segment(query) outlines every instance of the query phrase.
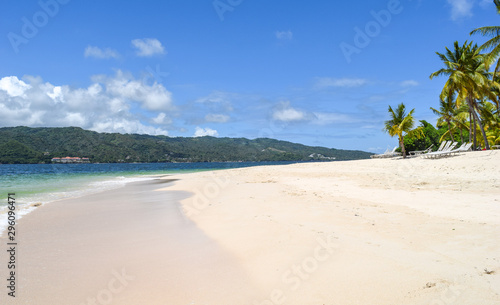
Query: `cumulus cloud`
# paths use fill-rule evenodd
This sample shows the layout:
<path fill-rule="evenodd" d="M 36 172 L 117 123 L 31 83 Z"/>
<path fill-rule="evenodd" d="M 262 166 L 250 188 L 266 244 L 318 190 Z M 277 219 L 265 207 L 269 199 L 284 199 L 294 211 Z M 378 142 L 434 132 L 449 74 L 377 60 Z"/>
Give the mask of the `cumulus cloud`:
<path fill-rule="evenodd" d="M 172 100 L 171 93 L 164 88 L 161 84 L 155 82 L 153 85 L 146 85 L 141 81 L 133 79 L 131 75 L 128 75 L 119 70 L 115 77 L 101 76 L 97 76 L 92 79 L 95 81 L 104 84 L 107 91 L 114 96 L 127 100 L 138 102 L 145 108 L 149 110 L 167 110 L 172 109 Z"/>
<path fill-rule="evenodd" d="M 202 128 L 197 126 L 195 130 L 195 132 L 194 137 L 198 137 L 209 136 L 216 137 L 218 136 L 218 132 L 216 130 L 209 128 Z"/>
<path fill-rule="evenodd" d="M 293 38 L 293 32 L 289 31 L 276 31 L 275 34 L 277 39 L 282 40 L 292 40 Z"/>
<path fill-rule="evenodd" d="M 278 106 L 274 111 L 272 115 L 273 119 L 277 121 L 287 122 L 302 121 L 307 119 L 307 114 L 304 112 L 291 107 L 290 102 L 281 102 Z"/>
<path fill-rule="evenodd" d="M 112 49 L 108 48 L 102 49 L 98 47 L 94 46 L 87 46 L 87 47 L 84 52 L 84 56 L 87 57 L 92 57 L 100 59 L 118 58 L 120 54 L 116 51 Z"/>
<path fill-rule="evenodd" d="M 228 115 L 222 114 L 207 114 L 205 117 L 205 121 L 208 122 L 220 123 L 224 123 L 228 122 L 230 118 Z"/>
<path fill-rule="evenodd" d="M 168 111 L 174 110 L 171 93 L 158 83 L 147 85 L 135 79 L 131 76 L 118 70 L 115 76 L 96 76 L 92 78 L 92 82 L 87 88 L 74 88 L 67 85 L 58 86 L 44 81 L 39 77 L 26 76 L 21 80 L 14 76 L 3 77 L 0 81 L 0 121 L 3 126 L 17 126 L 21 125 L 34 127 L 49 126 L 57 127 L 76 126 L 101 132 L 137 133 L 141 134 L 168 135 L 168 131 L 155 125 L 168 125 L 170 120 L 167 116 Z M 144 117 L 149 113 L 157 113 L 161 111 L 158 116 L 150 120 L 152 124 L 148 125 L 142 122 L 149 120 Z"/>
<path fill-rule="evenodd" d="M 361 119 L 348 114 L 339 113 L 333 112 L 309 112 L 297 109 L 291 106 L 290 102 L 281 102 L 276 106 L 272 115 L 272 119 L 285 123 L 289 123 L 300 122 L 304 123 L 324 126 L 326 125 L 343 124 L 347 124 L 358 123 L 363 121 Z"/>
<path fill-rule="evenodd" d="M 348 88 L 359 87 L 364 85 L 368 83 L 368 81 L 364 79 L 356 78 L 335 78 L 324 77 L 320 78 L 317 78 L 316 82 L 315 87 L 319 89 L 323 89 L 331 87 L 344 88 Z"/>
<path fill-rule="evenodd" d="M 167 114 L 162 112 L 163 113 L 159 113 L 156 117 L 152 119 L 152 122 L 159 125 L 168 125 L 172 124 L 172 119 L 167 116 Z"/>
<path fill-rule="evenodd" d="M 451 7 L 451 16 L 452 20 L 456 20 L 461 18 L 468 17 L 472 16 L 472 9 L 474 4 L 474 0 L 447 0 L 448 3 Z"/>
<path fill-rule="evenodd" d="M 136 54 L 141 57 L 148 57 L 159 54 L 164 54 L 165 52 L 164 48 L 159 40 L 152 38 L 145 38 L 143 39 L 136 39 L 132 40 L 132 44 L 137 50 L 136 49 Z"/>
<path fill-rule="evenodd" d="M 31 86 L 20 80 L 15 76 L 11 76 L 9 77 L 5 77 L 1 79 L 0 80 L 0 90 L 2 90 L 6 91 L 9 96 L 13 97 L 24 96 L 26 91 L 31 88 Z"/>

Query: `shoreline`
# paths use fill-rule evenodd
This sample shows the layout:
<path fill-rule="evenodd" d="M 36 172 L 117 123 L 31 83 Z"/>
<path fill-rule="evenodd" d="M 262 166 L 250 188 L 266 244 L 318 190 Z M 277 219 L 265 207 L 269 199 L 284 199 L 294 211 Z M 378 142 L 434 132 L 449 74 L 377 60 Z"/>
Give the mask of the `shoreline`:
<path fill-rule="evenodd" d="M 463 305 L 500 303 L 500 246 L 497 241 L 500 230 L 500 178 L 496 170 L 500 165 L 500 152 L 474 152 L 447 159 L 371 160 L 254 167 L 169 175 L 170 182 L 160 181 L 128 184 L 124 188 L 53 203 L 42 207 L 23 218 L 19 224 L 22 247 L 19 253 L 20 281 L 19 292 L 41 304 L 88 304 L 88 297 L 103 301 L 110 295 L 114 304 L 255 304 L 259 305 L 280 304 L 374 304 L 454 304 Z M 0 256 L 0 269 L 3 275 L 5 256 L 2 249 Z M 28 304 L 21 297 L 11 304 Z M 0 237 L 3 248 L 6 239 Z"/>
<path fill-rule="evenodd" d="M 84 186 L 80 186 L 71 188 L 61 188 L 57 190 L 43 192 L 37 195 L 26 195 L 19 197 L 19 193 L 25 193 L 22 191 L 18 191 L 14 189 L 11 193 L 16 194 L 17 200 L 17 212 L 18 220 L 42 206 L 60 201 L 79 198 L 98 193 L 121 188 L 122 187 L 129 183 L 133 183 L 137 181 L 141 181 L 154 179 L 156 175 L 137 175 L 125 177 L 126 176 L 111 176 L 103 178 L 102 176 L 94 175 L 96 176 L 82 177 L 78 177 L 84 180 Z M 7 206 L 2 204 L 0 207 L 0 237 L 2 237 L 6 228 L 7 219 L 6 221 Z"/>
<path fill-rule="evenodd" d="M 13 186 L 5 187 L 0 187 L 0 191 L 5 198 L 0 203 L 0 238 L 5 230 L 7 221 L 6 217 L 7 209 L 7 193 L 16 192 L 18 208 L 18 216 L 19 218 L 30 213 L 40 206 L 61 200 L 81 197 L 86 195 L 122 187 L 127 183 L 164 175 L 192 173 L 225 169 L 219 166 L 222 164 L 236 164 L 241 165 L 241 162 L 218 162 L 204 164 L 198 167 L 181 168 L 177 167 L 171 168 L 167 166 L 172 164 L 161 164 L 168 167 L 159 168 L 131 168 L 124 170 L 105 172 L 103 170 L 86 172 L 65 172 L 61 170 L 66 166 L 70 167 L 75 164 L 57 164 L 58 168 L 48 167 L 53 171 L 38 172 L 36 170 L 26 176 L 37 176 L 38 178 L 29 178 L 25 181 L 12 183 L 12 181 L 3 181 L 0 178 L 0 185 L 4 182 L 8 182 L 7 185 L 13 184 Z M 152 163 L 124 163 L 117 166 L 130 165 L 157 165 Z M 245 162 L 259 165 L 263 165 L 267 163 L 282 163 L 280 162 Z M 36 164 L 33 166 L 45 166 L 51 164 Z M 15 164 L 14 166 L 25 166 L 30 164 Z M 92 163 L 88 164 L 76 164 L 77 165 L 97 165 Z M 13 180 L 23 180 L 23 178 L 17 177 Z M 117 165 L 108 163 L 102 165 Z M 40 180 L 40 176 L 47 176 Z M 193 164 L 201 165 L 198 163 L 188 163 Z M 12 166 L 7 164 L 3 166 Z M 282 162 L 288 164 L 290 162 Z M 13 172 L 6 172 L 10 174 Z"/>
<path fill-rule="evenodd" d="M 182 216 L 178 204 L 179 200 L 188 196 L 186 192 L 157 191 L 160 187 L 173 183 L 168 179 L 157 179 L 152 181 L 128 183 L 124 188 L 107 191 L 82 197 L 62 200 L 40 208 L 21 219 L 16 229 L 19 233 L 17 295 L 15 299 L 6 299 L 7 304 L 93 304 L 104 304 L 111 300 L 115 304 L 165 304 L 165 298 L 176 304 L 190 304 L 203 298 L 212 300 L 223 297 L 214 292 L 225 291 L 229 296 L 233 290 L 237 295 L 229 298 L 234 302 L 241 302 L 243 296 L 247 295 L 245 277 L 231 255 L 223 251 L 189 220 Z M 228 284 L 223 290 L 210 280 L 214 275 Z M 7 256 L 1 251 L 0 262 L 7 262 Z M 3 263 L 0 267 L 1 274 L 7 274 Z M 7 240 L 4 236 L 0 240 L 3 248 Z M 190 294 L 192 289 L 197 290 L 197 297 Z M 1 301 L 7 293 L 2 291 Z"/>

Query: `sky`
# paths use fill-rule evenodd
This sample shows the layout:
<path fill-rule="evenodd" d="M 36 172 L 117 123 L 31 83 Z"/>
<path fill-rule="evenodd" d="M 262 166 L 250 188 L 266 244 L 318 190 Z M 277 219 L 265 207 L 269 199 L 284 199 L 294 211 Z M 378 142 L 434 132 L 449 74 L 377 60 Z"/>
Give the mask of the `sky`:
<path fill-rule="evenodd" d="M 173 1 L 57 0 L 19 1 L 7 0 L 0 3 L 0 126 L 60 127 L 75 126 L 100 132 L 136 133 L 180 137 L 202 136 L 259 138 L 266 137 L 314 146 L 380 152 L 397 145 L 397 140 L 383 131 L 383 122 L 389 118 L 387 108 L 403 102 L 409 110 L 415 109 L 415 118 L 435 124 L 437 119 L 429 107 L 437 107 L 445 78 L 429 79 L 429 75 L 443 66 L 435 52 L 443 52 L 457 40 L 461 44 L 467 40 L 482 44 L 486 38 L 468 35 L 475 28 L 497 24 L 500 19 L 491 0 L 375 0 L 345 1 L 318 0 L 314 1 L 272 0 L 181 0 Z"/>

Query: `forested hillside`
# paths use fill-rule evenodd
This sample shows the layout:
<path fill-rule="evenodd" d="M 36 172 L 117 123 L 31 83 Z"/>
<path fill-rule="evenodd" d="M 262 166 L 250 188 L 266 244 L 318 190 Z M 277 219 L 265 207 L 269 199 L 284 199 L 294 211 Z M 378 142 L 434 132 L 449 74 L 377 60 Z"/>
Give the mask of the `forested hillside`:
<path fill-rule="evenodd" d="M 0 129 L 0 163 L 50 163 L 53 157 L 88 157 L 93 163 L 139 162 L 213 162 L 236 161 L 298 161 L 321 160 L 347 160 L 368 158 L 370 154 L 366 152 L 332 149 L 321 147 L 313 147 L 265 138 L 252 140 L 241 138 L 225 138 L 203 137 L 191 138 L 112 133 L 99 133 L 75 127 L 59 128 L 46 128 L 10 127 Z"/>

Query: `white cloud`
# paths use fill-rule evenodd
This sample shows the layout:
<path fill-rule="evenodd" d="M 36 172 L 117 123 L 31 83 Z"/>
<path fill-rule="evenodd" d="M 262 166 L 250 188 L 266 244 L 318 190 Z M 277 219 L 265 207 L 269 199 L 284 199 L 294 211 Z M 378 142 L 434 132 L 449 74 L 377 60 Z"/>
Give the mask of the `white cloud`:
<path fill-rule="evenodd" d="M 290 31 L 276 31 L 275 34 L 277 39 L 282 40 L 292 40 L 293 38 L 293 33 Z"/>
<path fill-rule="evenodd" d="M 165 52 L 164 48 L 159 40 L 152 38 L 145 38 L 143 39 L 136 39 L 132 40 L 132 44 L 137 50 L 136 54 L 139 56 L 144 57 L 148 57 L 159 54 L 164 54 Z"/>
<path fill-rule="evenodd" d="M 168 117 L 167 118 L 167 114 L 162 112 L 163 113 L 159 113 L 156 117 L 152 119 L 152 122 L 159 125 L 167 125 L 172 124 L 172 120 Z"/>
<path fill-rule="evenodd" d="M 447 0 L 448 4 L 451 5 L 451 16 L 452 20 L 456 20 L 461 18 L 468 17 L 472 16 L 472 9 L 474 4 L 474 0 Z"/>
<path fill-rule="evenodd" d="M 308 115 L 304 112 L 296 109 L 290 106 L 290 102 L 283 102 L 278 105 L 278 106 L 274 111 L 272 116 L 274 120 L 286 122 L 301 121 L 306 120 Z"/>
<path fill-rule="evenodd" d="M 0 90 L 2 90 L 6 91 L 9 96 L 12 97 L 24 96 L 25 92 L 32 87 L 21 80 L 20 80 L 15 76 L 11 76 L 9 77 L 5 77 L 1 79 L 0 80 Z"/>
<path fill-rule="evenodd" d="M 402 82 L 399 84 L 403 87 L 414 87 L 419 85 L 419 83 L 417 81 L 413 80 L 407 80 Z"/>
<path fill-rule="evenodd" d="M 116 51 L 112 49 L 108 48 L 102 49 L 98 47 L 92 46 L 87 46 L 87 47 L 84 52 L 84 56 L 87 57 L 92 57 L 100 59 L 118 58 L 120 54 Z"/>
<path fill-rule="evenodd" d="M 160 84 L 147 85 L 118 70 L 115 76 L 99 76 L 93 77 L 91 85 L 86 88 L 73 88 L 67 85 L 56 86 L 43 80 L 39 77 L 25 76 L 21 81 L 14 76 L 10 76 L 0 79 L 0 118 L 1 126 L 17 126 L 21 125 L 34 127 L 47 126 L 59 127 L 76 126 L 101 132 L 138 133 L 142 134 L 167 135 L 168 131 L 162 128 L 170 123 L 167 113 L 168 110 L 174 110 L 170 92 Z M 158 111 L 162 110 L 156 118 L 151 119 L 152 126 L 143 123 L 145 113 Z"/>
<path fill-rule="evenodd" d="M 224 123 L 228 122 L 230 118 L 228 115 L 222 114 L 207 114 L 205 117 L 205 121 L 208 122 L 220 123 Z"/>
<path fill-rule="evenodd" d="M 209 136 L 216 137 L 218 136 L 218 132 L 217 131 L 210 128 L 202 128 L 197 126 L 195 132 L 194 137 L 198 137 Z"/>
<path fill-rule="evenodd" d="M 106 85 L 106 90 L 114 96 L 127 100 L 138 102 L 146 109 L 155 111 L 160 110 L 171 110 L 173 107 L 171 93 L 164 88 L 162 84 L 155 83 L 151 85 L 146 85 L 142 82 L 134 79 L 129 75 L 127 75 L 121 71 L 118 71 L 116 76 L 111 78 L 106 76 L 97 76 L 93 79 Z"/>
<path fill-rule="evenodd" d="M 322 78 L 317 78 L 315 86 L 316 88 L 321 89 L 332 87 L 339 87 L 348 88 L 359 87 L 364 85 L 368 83 L 368 81 L 364 79 L 354 78 L 332 78 L 324 77 Z"/>

